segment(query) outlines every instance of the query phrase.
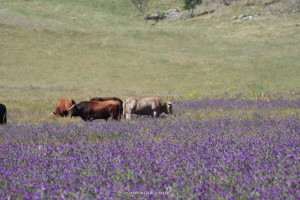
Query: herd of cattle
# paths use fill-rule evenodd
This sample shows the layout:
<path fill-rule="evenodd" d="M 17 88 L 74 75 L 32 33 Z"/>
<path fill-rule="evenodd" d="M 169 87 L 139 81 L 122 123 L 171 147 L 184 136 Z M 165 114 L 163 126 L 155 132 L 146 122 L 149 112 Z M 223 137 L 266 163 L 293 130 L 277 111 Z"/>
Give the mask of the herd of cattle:
<path fill-rule="evenodd" d="M 114 97 L 96 97 L 87 101 L 83 101 L 77 104 L 75 102 L 73 99 L 62 99 L 58 100 L 55 111 L 50 114 L 53 115 L 63 117 L 68 117 L 66 116 L 75 117 L 81 117 L 84 121 L 98 119 L 104 119 L 106 120 L 111 117 L 114 120 L 120 121 L 123 115 L 125 119 L 131 119 L 132 114 L 141 115 L 146 115 L 154 117 L 159 117 L 161 113 L 172 114 L 172 102 L 165 101 L 162 99 L 154 97 L 150 97 L 141 99 L 128 98 L 124 103 L 121 99 Z M 6 119 L 7 112 L 4 104 L 0 104 L 0 124 L 5 124 L 7 120 Z"/>

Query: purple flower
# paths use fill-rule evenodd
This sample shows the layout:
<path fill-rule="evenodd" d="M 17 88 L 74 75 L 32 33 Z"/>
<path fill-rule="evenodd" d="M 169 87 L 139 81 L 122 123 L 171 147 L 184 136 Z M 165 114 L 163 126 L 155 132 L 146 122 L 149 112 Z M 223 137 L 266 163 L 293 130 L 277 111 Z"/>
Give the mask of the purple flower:
<path fill-rule="evenodd" d="M 282 115 L 271 118 L 265 114 L 270 109 L 300 109 L 300 100 L 286 100 L 280 99 L 267 102 L 260 100 L 256 101 L 229 99 L 207 99 L 202 101 L 177 101 L 174 110 L 175 116 L 171 116 L 155 119 L 144 117 L 136 117 L 133 121 L 112 122 L 96 121 L 87 123 L 82 121 L 67 125 L 62 125 L 49 123 L 39 124 L 18 123 L 0 127 L 1 136 L 3 143 L 0 147 L 0 199 L 41 199 L 45 198 L 66 199 L 214 199 L 296 199 L 300 197 L 299 179 L 300 169 L 299 157 L 300 153 L 300 121 L 297 115 Z M 195 118 L 188 117 L 187 113 L 199 112 L 208 108 L 214 110 L 246 111 L 250 109 L 256 112 L 255 116 L 245 117 L 229 116 L 202 120 Z"/>

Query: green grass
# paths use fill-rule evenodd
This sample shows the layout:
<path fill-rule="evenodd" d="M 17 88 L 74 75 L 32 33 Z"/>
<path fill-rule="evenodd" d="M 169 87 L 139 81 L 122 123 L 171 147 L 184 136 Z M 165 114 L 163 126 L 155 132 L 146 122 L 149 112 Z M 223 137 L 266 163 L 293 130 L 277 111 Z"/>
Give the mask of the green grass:
<path fill-rule="evenodd" d="M 50 1 L 34 0 L 2 0 L 0 6 L 0 101 L 8 106 L 14 119 L 32 120 L 47 119 L 44 115 L 50 113 L 59 98 L 74 98 L 76 102 L 96 96 L 117 96 L 123 98 L 145 96 L 158 96 L 178 99 L 180 95 L 186 97 L 195 88 L 202 97 L 222 96 L 230 87 L 234 94 L 241 93 L 245 94 L 252 90 L 259 92 L 287 93 L 291 90 L 299 90 L 300 65 L 299 58 L 300 37 L 299 32 L 300 14 L 263 16 L 255 21 L 230 20 L 231 17 L 265 11 L 264 7 L 239 7 L 235 6 L 221 8 L 212 14 L 196 18 L 173 21 L 164 20 L 152 26 L 153 22 L 145 23 L 141 22 L 135 9 L 128 0 L 109 1 L 103 0 L 54 0 Z M 150 11 L 165 10 L 180 6 L 180 1 L 162 0 L 164 1 L 153 0 L 150 5 Z"/>

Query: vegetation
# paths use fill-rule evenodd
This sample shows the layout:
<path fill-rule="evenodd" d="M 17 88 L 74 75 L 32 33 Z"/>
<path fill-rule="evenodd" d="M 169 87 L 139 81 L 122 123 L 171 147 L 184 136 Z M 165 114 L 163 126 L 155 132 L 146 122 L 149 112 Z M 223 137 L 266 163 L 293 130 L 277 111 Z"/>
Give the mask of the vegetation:
<path fill-rule="evenodd" d="M 0 197 L 7 199 L 199 199 L 267 199 L 296 199 L 300 196 L 299 183 L 299 156 L 300 135 L 299 112 L 300 99 L 294 100 L 279 99 L 270 101 L 260 100 L 216 99 L 208 99 L 200 101 L 175 101 L 174 115 L 155 119 L 144 117 L 137 118 L 131 121 L 114 122 L 96 121 L 87 123 L 82 121 L 76 122 L 69 118 L 72 123 L 68 125 L 61 125 L 57 123 L 15 123 L 0 127 L 3 143 L 0 147 L 1 173 Z M 211 116 L 217 111 L 226 115 Z M 203 112 L 211 113 L 208 119 Z M 268 111 L 277 111 L 271 116 Z M 293 110 L 293 114 L 288 114 L 287 110 Z M 196 112 L 201 115 L 191 117 Z"/>
<path fill-rule="evenodd" d="M 231 87 L 232 95 L 246 94 L 253 90 L 259 93 L 274 93 L 289 94 L 291 90 L 300 91 L 299 84 L 300 69 L 298 59 L 300 43 L 298 36 L 299 22 L 299 13 L 278 13 L 273 7 L 284 8 L 286 3 L 279 2 L 271 8 L 259 5 L 254 8 L 237 5 L 221 7 L 211 14 L 190 19 L 170 20 L 162 20 L 154 26 L 140 21 L 136 14 L 136 9 L 129 0 L 114 1 L 96 0 L 85 1 L 81 0 L 47 1 L 3 0 L 0 5 L 0 35 L 1 39 L 0 52 L 0 102 L 7 105 L 9 118 L 18 121 L 40 121 L 49 120 L 48 114 L 53 110 L 57 100 L 61 98 L 73 98 L 78 102 L 97 96 L 117 96 L 121 98 L 145 96 L 158 96 L 173 99 L 188 98 L 189 93 L 197 89 L 199 98 L 220 97 Z M 149 1 L 149 11 L 166 10 L 182 6 L 182 2 L 169 0 L 157 1 Z M 242 20 L 237 17 L 259 14 L 258 20 Z M 206 10 L 208 5 L 205 4 L 195 11 L 195 15 Z"/>
<path fill-rule="evenodd" d="M 196 8 L 196 6 L 202 4 L 202 0 L 183 0 L 184 2 L 184 9 L 189 10 L 189 14 L 192 18 L 194 15 L 194 11 Z"/>
<path fill-rule="evenodd" d="M 295 199 L 299 197 L 299 149 L 300 133 L 299 116 L 300 112 L 299 13 L 299 2 L 295 0 L 258 0 L 226 1 L 229 6 L 225 6 L 223 1 L 208 0 L 195 9 L 193 18 L 184 17 L 189 13 L 181 10 L 182 0 L 149 0 L 149 13 L 171 13 L 174 9 L 176 15 L 157 22 L 142 23 L 137 16 L 135 7 L 130 0 L 50 0 L 0 0 L 0 102 L 8 107 L 8 124 L 0 127 L 0 199 L 157 199 Z M 77 118 L 59 118 L 49 116 L 59 98 L 72 98 L 79 102 L 96 96 L 116 96 L 124 99 L 131 97 L 157 96 L 174 101 L 174 114 L 155 119 L 142 117 L 127 121 L 116 122 L 97 120 L 93 122 L 85 122 Z"/>
<path fill-rule="evenodd" d="M 133 4 L 137 9 L 140 13 L 142 18 L 142 20 L 145 16 L 146 10 L 147 9 L 149 0 L 131 0 L 131 1 Z"/>

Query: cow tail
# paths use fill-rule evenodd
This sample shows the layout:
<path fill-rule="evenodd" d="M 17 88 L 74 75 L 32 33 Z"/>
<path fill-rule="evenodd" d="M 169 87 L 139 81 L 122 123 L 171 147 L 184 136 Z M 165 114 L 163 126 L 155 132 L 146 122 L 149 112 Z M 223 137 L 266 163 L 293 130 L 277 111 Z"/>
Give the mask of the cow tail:
<path fill-rule="evenodd" d="M 123 102 L 121 100 L 120 105 L 120 120 L 122 118 L 123 114 Z"/>
<path fill-rule="evenodd" d="M 124 118 L 126 118 L 126 112 L 125 114 L 126 110 L 126 101 L 124 101 L 123 104 L 123 112 L 122 110 L 123 114 L 122 112 Z"/>
<path fill-rule="evenodd" d="M 122 111 L 122 103 L 119 103 L 118 117 L 118 120 L 121 121 Z"/>

